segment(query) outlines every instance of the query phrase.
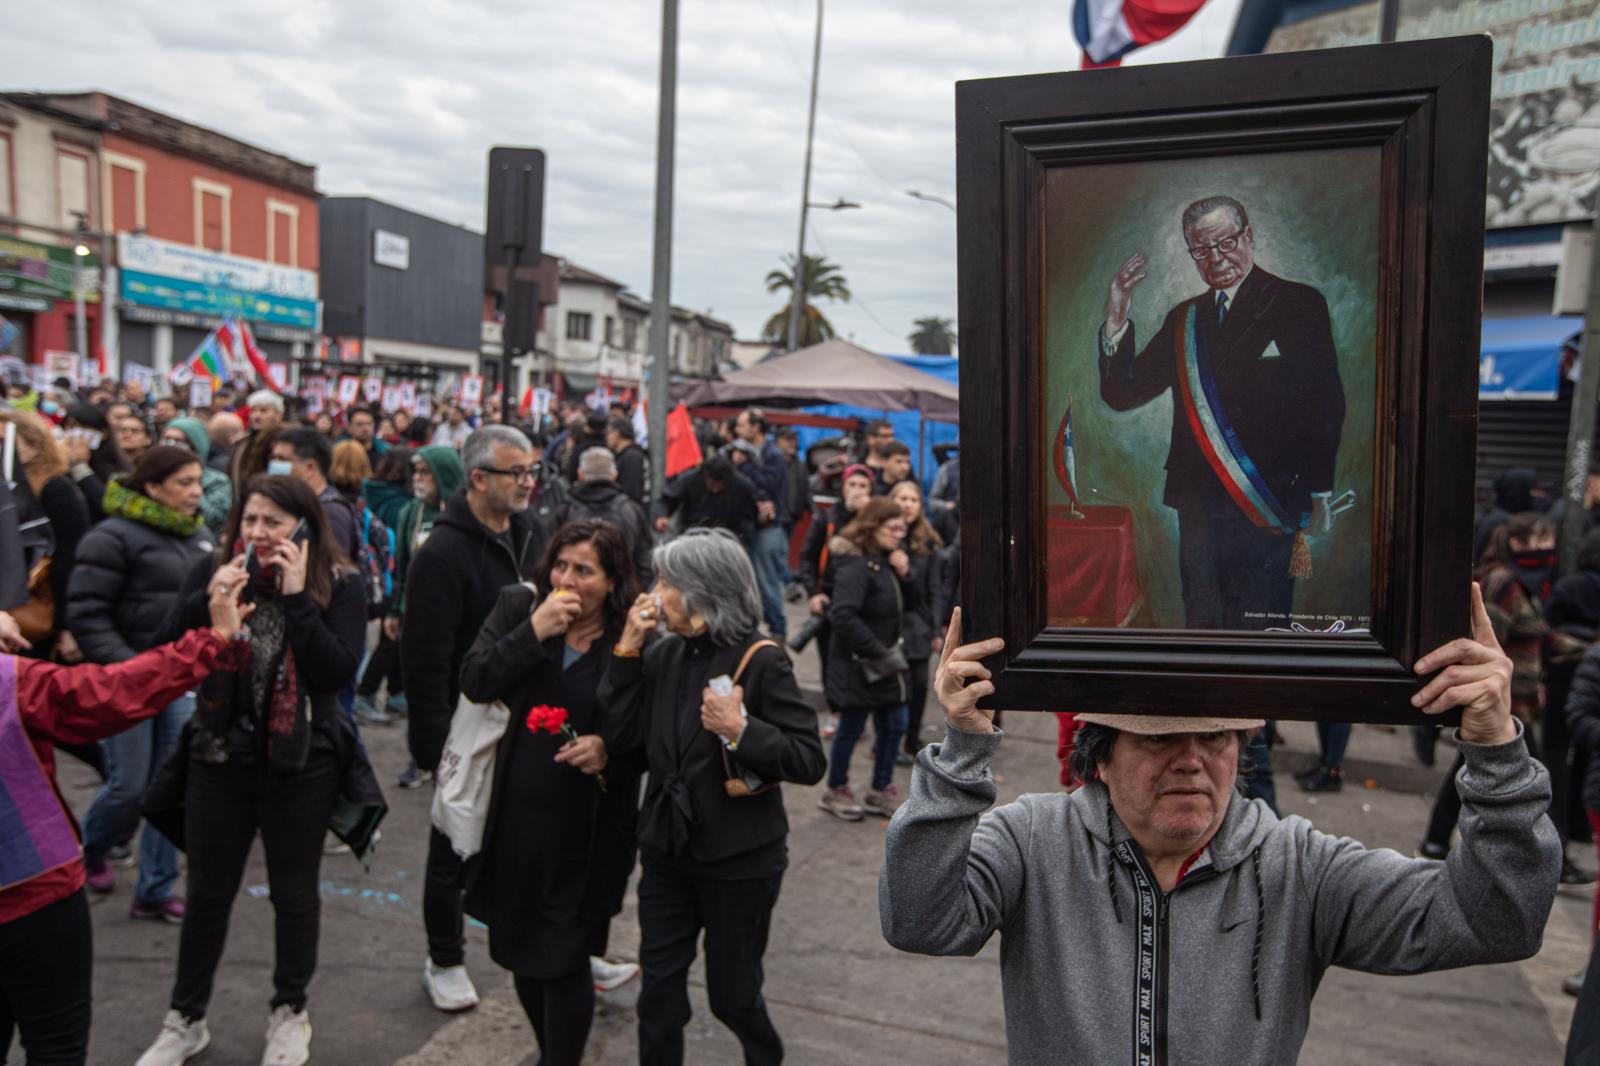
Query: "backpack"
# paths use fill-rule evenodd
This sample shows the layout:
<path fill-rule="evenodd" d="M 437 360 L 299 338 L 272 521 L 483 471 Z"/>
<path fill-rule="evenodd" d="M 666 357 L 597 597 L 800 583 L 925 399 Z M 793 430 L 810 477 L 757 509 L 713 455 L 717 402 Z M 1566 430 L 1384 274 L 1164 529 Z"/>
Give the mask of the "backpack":
<path fill-rule="evenodd" d="M 388 602 L 392 598 L 395 550 L 394 534 L 371 510 L 363 501 L 360 507 L 357 552 L 354 562 L 362 578 L 366 595 L 368 619 L 384 618 Z"/>

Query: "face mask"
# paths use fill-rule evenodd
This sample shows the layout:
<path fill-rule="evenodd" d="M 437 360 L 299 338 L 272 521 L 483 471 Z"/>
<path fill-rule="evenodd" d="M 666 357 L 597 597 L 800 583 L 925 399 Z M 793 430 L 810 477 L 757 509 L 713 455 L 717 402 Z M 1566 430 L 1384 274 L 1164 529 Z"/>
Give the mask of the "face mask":
<path fill-rule="evenodd" d="M 1558 559 L 1557 552 L 1552 549 L 1547 550 L 1532 550 L 1512 553 L 1511 561 L 1514 566 L 1529 571 L 1536 571 L 1556 567 Z"/>
<path fill-rule="evenodd" d="M 47 415 L 53 415 L 59 410 L 59 406 L 54 400 L 46 399 L 42 399 L 39 405 L 41 412 Z"/>
<path fill-rule="evenodd" d="M 292 474 L 292 463 L 284 460 L 270 460 L 266 471 L 271 476 L 288 476 Z"/>

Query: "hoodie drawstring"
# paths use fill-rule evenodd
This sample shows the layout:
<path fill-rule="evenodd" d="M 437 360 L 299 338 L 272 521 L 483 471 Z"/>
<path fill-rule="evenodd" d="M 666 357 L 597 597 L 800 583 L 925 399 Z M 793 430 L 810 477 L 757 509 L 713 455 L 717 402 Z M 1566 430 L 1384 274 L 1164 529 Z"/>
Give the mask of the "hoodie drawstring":
<path fill-rule="evenodd" d="M 1115 871 L 1116 867 L 1115 856 L 1115 842 L 1112 826 L 1112 810 L 1108 801 L 1106 808 L 1106 828 L 1108 844 L 1107 867 L 1107 876 L 1108 888 L 1115 916 L 1118 924 L 1123 924 L 1123 918 L 1120 909 L 1120 903 L 1115 884 Z"/>
<path fill-rule="evenodd" d="M 1260 863 L 1260 845 L 1251 853 L 1258 907 L 1251 962 L 1251 974 L 1255 1016 L 1258 1022 L 1262 1019 L 1261 1001 L 1259 979 L 1259 967 L 1264 928 L 1264 891 Z"/>

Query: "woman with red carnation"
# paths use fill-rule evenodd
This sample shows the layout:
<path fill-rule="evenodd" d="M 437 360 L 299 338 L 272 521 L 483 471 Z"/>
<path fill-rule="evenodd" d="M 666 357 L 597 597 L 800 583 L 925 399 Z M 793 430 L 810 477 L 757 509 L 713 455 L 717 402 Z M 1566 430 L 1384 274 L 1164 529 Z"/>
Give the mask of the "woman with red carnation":
<path fill-rule="evenodd" d="M 612 759 L 599 735 L 597 690 L 638 589 L 628 547 L 617 527 L 598 520 L 565 524 L 553 537 L 535 580 L 544 597 L 524 585 L 507 586 L 464 660 L 461 677 L 462 695 L 479 702 L 504 701 L 514 716 L 498 748 L 481 853 L 467 862 L 465 910 L 488 926 L 490 958 L 513 973 L 516 990 L 536 1036 L 543 1066 L 577 1066 L 583 1057 L 596 999 L 589 958 L 604 955 L 610 920 L 619 911 L 635 857 L 638 790 L 643 758 Z"/>

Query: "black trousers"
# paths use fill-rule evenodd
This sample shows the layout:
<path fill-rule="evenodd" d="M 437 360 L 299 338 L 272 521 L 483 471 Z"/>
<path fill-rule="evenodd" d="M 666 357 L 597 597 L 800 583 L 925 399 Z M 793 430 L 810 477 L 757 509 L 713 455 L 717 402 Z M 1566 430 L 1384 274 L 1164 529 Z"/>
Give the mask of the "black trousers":
<path fill-rule="evenodd" d="M 1258 528 L 1243 516 L 1214 516 L 1202 510 L 1179 510 L 1179 560 L 1186 628 L 1253 630 L 1288 626 L 1294 595 L 1294 582 L 1288 572 L 1294 538 Z"/>
<path fill-rule="evenodd" d="M 687 988 L 688 972 L 694 960 L 700 932 L 704 929 L 708 996 L 713 1015 L 732 1030 L 741 1042 L 747 1066 L 774 1066 L 783 1060 L 783 1046 L 767 1012 L 762 992 L 764 952 L 767 944 L 771 914 L 779 894 L 783 875 L 760 879 L 719 881 L 689 877 L 669 867 L 645 862 L 638 891 L 642 985 L 637 1007 L 640 1066 L 679 1066 L 684 1060 L 683 1028 L 692 1015 Z"/>
<path fill-rule="evenodd" d="M 907 728 L 904 739 L 904 750 L 911 755 L 915 755 L 925 743 L 921 736 L 929 686 L 930 659 L 909 659 L 910 666 Z"/>
<path fill-rule="evenodd" d="M 434 827 L 430 835 L 424 875 L 423 916 L 430 958 L 436 967 L 444 968 L 463 965 L 465 960 L 465 935 L 463 911 L 464 863 L 452 848 L 449 838 Z"/>
<path fill-rule="evenodd" d="M 581 970 L 556 978 L 546 979 L 514 974 L 514 987 L 535 1034 L 540 1053 L 538 1066 L 580 1066 L 592 1025 L 597 990 L 586 958 Z"/>
<path fill-rule="evenodd" d="M 80 891 L 16 920 L 0 924 L 0 1061 L 7 1061 L 14 1031 L 18 1032 L 28 1066 L 82 1066 L 86 1059 L 91 1017 L 92 930 L 85 890 Z"/>
<path fill-rule="evenodd" d="M 367 663 L 356 690 L 357 694 L 369 698 L 375 696 L 381 684 L 387 680 L 387 693 L 390 698 L 403 693 L 403 679 L 398 642 L 389 638 L 380 626 L 379 641 Z"/>
<path fill-rule="evenodd" d="M 185 828 L 188 860 L 187 909 L 180 934 L 178 968 L 170 1006 L 191 1020 L 205 1015 L 249 852 L 258 832 L 262 840 L 275 923 L 274 1009 L 285 1004 L 302 1011 L 316 966 L 320 927 L 319 870 L 325 836 L 339 787 L 339 762 L 330 751 L 313 751 L 302 771 L 286 774 L 257 765 L 190 763 L 186 795 Z"/>

